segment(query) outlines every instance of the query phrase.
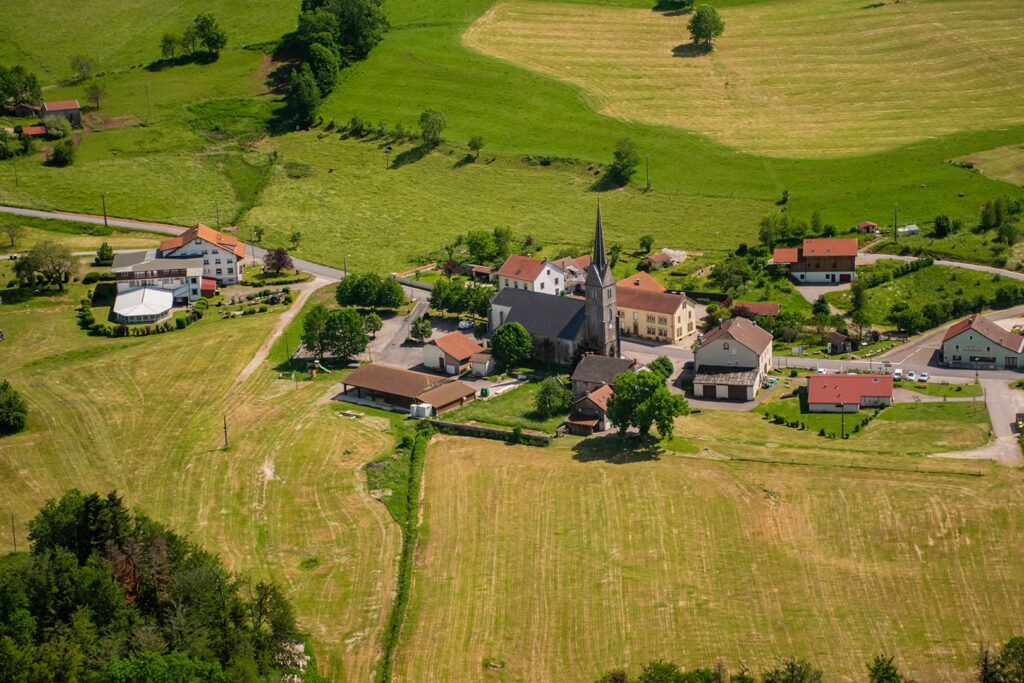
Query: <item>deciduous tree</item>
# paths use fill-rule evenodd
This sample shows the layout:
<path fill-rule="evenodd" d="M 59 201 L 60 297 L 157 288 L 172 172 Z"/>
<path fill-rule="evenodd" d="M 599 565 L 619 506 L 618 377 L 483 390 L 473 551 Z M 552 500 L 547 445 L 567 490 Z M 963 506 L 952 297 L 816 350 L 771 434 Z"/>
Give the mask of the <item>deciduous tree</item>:
<path fill-rule="evenodd" d="M 654 237 L 648 234 L 642 236 L 639 241 L 640 249 L 642 253 L 647 254 L 651 252 L 654 242 Z"/>
<path fill-rule="evenodd" d="M 509 369 L 517 367 L 532 356 L 533 350 L 532 337 L 520 323 L 514 322 L 500 325 L 494 330 L 492 337 L 492 350 L 495 358 L 504 368 Z"/>
<path fill-rule="evenodd" d="M 701 5 L 695 10 L 688 23 L 688 27 L 693 43 L 706 51 L 711 51 L 713 47 L 713 41 L 723 33 L 725 27 L 724 22 L 714 7 L 707 5 Z"/>
<path fill-rule="evenodd" d="M 84 55 L 76 55 L 70 60 L 70 65 L 77 81 L 84 81 L 91 77 L 94 69 L 94 63 L 92 59 Z"/>
<path fill-rule="evenodd" d="M 289 254 L 287 249 L 280 247 L 268 250 L 264 258 L 264 268 L 273 273 L 277 274 L 284 270 L 290 270 L 294 268 L 293 261 Z"/>
<path fill-rule="evenodd" d="M 332 311 L 326 322 L 324 333 L 326 340 L 326 348 L 337 360 L 348 361 L 365 350 L 368 343 L 368 336 L 362 319 L 358 312 L 351 308 L 344 308 L 336 311 Z"/>
<path fill-rule="evenodd" d="M 337 80 L 340 67 L 336 49 L 332 49 L 320 43 L 313 43 L 309 49 L 309 62 L 312 72 L 322 96 L 327 96 L 333 89 Z"/>
<path fill-rule="evenodd" d="M 309 63 L 303 63 L 299 69 L 291 71 L 291 82 L 286 96 L 286 100 L 296 126 L 303 129 L 308 129 L 316 122 L 321 101 L 320 91 L 310 67 Z"/>
<path fill-rule="evenodd" d="M 376 333 L 382 329 L 383 322 L 380 316 L 374 312 L 369 312 L 363 316 L 364 326 L 367 332 L 371 337 L 375 337 Z"/>
<path fill-rule="evenodd" d="M 626 137 L 617 141 L 615 147 L 613 154 L 613 160 L 609 168 L 609 173 L 613 181 L 622 185 L 627 184 L 635 172 L 640 160 L 639 154 L 634 143 Z"/>
<path fill-rule="evenodd" d="M 28 412 L 27 405 L 20 395 L 10 384 L 7 380 L 1 380 L 0 385 L 0 434 L 12 434 L 24 430 Z"/>
<path fill-rule="evenodd" d="M 8 222 L 4 224 L 3 229 L 4 234 L 10 242 L 10 247 L 13 249 L 16 245 L 17 241 L 24 233 L 24 229 L 20 224 L 12 222 Z"/>
<path fill-rule="evenodd" d="M 689 406 L 682 396 L 671 394 L 665 384 L 664 377 L 656 372 L 642 371 L 621 373 L 614 379 L 615 395 L 609 400 L 607 414 L 610 421 L 623 434 L 630 428 L 636 428 L 642 437 L 646 437 L 654 426 L 663 438 L 672 434 L 674 418 L 689 413 Z"/>
<path fill-rule="evenodd" d="M 182 43 L 180 37 L 170 33 L 164 33 L 161 40 L 161 54 L 164 59 L 173 59 L 176 55 L 177 51 Z"/>
<path fill-rule="evenodd" d="M 19 277 L 23 271 L 26 275 L 36 273 L 40 275 L 50 284 L 57 284 L 59 289 L 63 290 L 63 284 L 77 271 L 78 263 L 67 246 L 51 241 L 43 241 L 35 245 L 19 263 Z"/>
<path fill-rule="evenodd" d="M 107 91 L 100 83 L 92 82 L 86 87 L 85 92 L 87 99 L 92 102 L 95 109 L 100 109 L 102 100 L 107 96 Z"/>
<path fill-rule="evenodd" d="M 433 333 L 432 327 L 429 320 L 425 317 L 419 317 L 412 323 L 410 331 L 411 336 L 415 339 L 422 342 L 431 337 Z"/>
<path fill-rule="evenodd" d="M 436 110 L 427 110 L 422 112 L 419 119 L 419 123 L 421 130 L 421 136 L 425 144 L 436 145 L 442 141 L 441 134 L 448 124 L 445 114 Z"/>
<path fill-rule="evenodd" d="M 667 379 L 674 373 L 674 366 L 671 360 L 666 356 L 662 355 L 657 357 L 656 359 L 647 364 L 647 369 L 653 373 L 660 375 L 663 379 Z"/>
<path fill-rule="evenodd" d="M 534 406 L 537 413 L 545 417 L 549 417 L 567 412 L 572 402 L 572 393 L 555 377 L 547 377 L 541 382 L 535 399 Z"/>
<path fill-rule="evenodd" d="M 470 150 L 474 153 L 474 158 L 479 158 L 480 152 L 484 145 L 484 140 L 482 136 L 477 135 L 470 138 L 468 142 L 468 146 Z"/>
<path fill-rule="evenodd" d="M 216 18 L 211 13 L 204 13 L 197 16 L 194 21 L 197 41 L 210 53 L 217 54 L 226 46 L 228 39 L 227 33 L 220 25 Z"/>

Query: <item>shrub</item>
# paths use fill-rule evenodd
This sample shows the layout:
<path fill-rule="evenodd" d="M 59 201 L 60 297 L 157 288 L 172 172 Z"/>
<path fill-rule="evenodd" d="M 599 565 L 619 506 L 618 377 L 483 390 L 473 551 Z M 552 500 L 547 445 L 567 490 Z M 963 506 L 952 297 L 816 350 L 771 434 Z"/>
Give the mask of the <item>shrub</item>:
<path fill-rule="evenodd" d="M 189 321 L 187 318 L 179 317 L 175 317 L 175 321 L 176 329 L 185 329 L 189 325 Z"/>
<path fill-rule="evenodd" d="M 27 405 L 18 393 L 6 379 L 0 382 L 0 434 L 12 434 L 24 429 L 28 412 Z"/>
<path fill-rule="evenodd" d="M 261 304 L 259 307 L 259 312 L 262 313 L 266 312 L 269 310 L 269 306 L 266 304 Z"/>

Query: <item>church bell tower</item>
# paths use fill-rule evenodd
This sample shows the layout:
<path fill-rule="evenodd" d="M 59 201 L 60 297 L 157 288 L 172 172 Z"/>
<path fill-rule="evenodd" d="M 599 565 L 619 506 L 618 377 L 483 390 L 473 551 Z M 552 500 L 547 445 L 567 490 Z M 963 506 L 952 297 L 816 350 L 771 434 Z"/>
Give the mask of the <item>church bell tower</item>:
<path fill-rule="evenodd" d="M 618 314 L 616 300 L 616 288 L 614 276 L 606 258 L 600 204 L 598 200 L 596 223 L 592 257 L 585 281 L 586 315 L 589 340 L 595 348 L 595 352 L 601 355 L 617 357 L 619 352 L 618 343 Z"/>

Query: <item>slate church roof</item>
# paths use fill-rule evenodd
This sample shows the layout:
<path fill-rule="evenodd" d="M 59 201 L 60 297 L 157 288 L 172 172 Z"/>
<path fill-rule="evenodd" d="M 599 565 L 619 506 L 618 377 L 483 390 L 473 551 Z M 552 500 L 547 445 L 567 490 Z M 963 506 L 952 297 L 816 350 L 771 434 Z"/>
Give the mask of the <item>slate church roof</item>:
<path fill-rule="evenodd" d="M 585 300 L 512 288 L 503 288 L 492 300 L 492 306 L 511 307 L 510 311 L 504 323 L 518 322 L 533 336 L 564 339 L 570 341 L 578 339 L 585 325 L 586 319 Z"/>

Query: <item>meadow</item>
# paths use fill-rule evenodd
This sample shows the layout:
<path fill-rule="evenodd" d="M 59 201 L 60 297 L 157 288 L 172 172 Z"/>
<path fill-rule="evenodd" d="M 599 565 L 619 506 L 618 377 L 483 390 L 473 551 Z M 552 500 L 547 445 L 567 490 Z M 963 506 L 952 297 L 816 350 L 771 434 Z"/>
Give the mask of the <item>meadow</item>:
<path fill-rule="evenodd" d="M 1024 186 L 1024 145 L 1012 145 L 973 153 L 955 160 L 962 163 L 966 162 L 971 164 L 973 168 L 989 177 L 1001 180 L 1017 186 Z"/>
<path fill-rule="evenodd" d="M 301 627 L 307 629 L 321 665 L 328 667 L 334 680 L 367 680 L 379 653 L 379 636 L 390 601 L 400 536 L 386 509 L 368 495 L 361 466 L 392 448 L 390 425 L 386 420 L 344 421 L 322 400 L 328 388 L 321 383 L 281 381 L 268 366 L 237 386 L 234 381 L 276 322 L 278 313 L 224 320 L 212 315 L 182 331 L 142 338 L 111 339 L 88 336 L 76 326 L 74 308 L 85 288 L 75 283 L 66 291 L 16 302 L 5 294 L 0 319 L 6 339 L 0 346 L 0 368 L 29 404 L 29 426 L 23 433 L 0 439 L 0 489 L 5 515 L 13 515 L 18 549 L 26 548 L 25 524 L 43 502 L 71 487 L 103 492 L 115 489 L 128 501 L 219 554 L 231 570 L 275 578 L 287 590 Z M 6 533 L 0 541 L 0 553 L 12 550 L 12 537 Z M 223 419 L 227 418 L 229 449 L 223 450 Z M 10 277 L 8 264 L 0 264 L 0 281 Z"/>
<path fill-rule="evenodd" d="M 965 680 L 972 669 L 978 642 L 998 642 L 1020 631 L 1021 538 L 1024 508 L 1013 471 L 971 462 L 973 477 L 958 463 L 930 459 L 915 473 L 901 455 L 863 459 L 844 451 L 845 445 L 766 423 L 752 414 L 708 412 L 679 420 L 679 439 L 701 441 L 693 456 L 623 453 L 621 448 L 586 442 L 576 447 L 541 450 L 439 436 L 428 453 L 424 484 L 426 540 L 418 556 L 410 613 L 397 663 L 396 680 L 590 680 L 606 669 L 667 657 L 691 668 L 721 659 L 735 671 L 741 664 L 759 671 L 787 655 L 805 657 L 824 670 L 828 680 L 861 680 L 865 662 L 879 652 L 895 655 L 903 671 L 917 680 Z M 795 443 L 809 435 L 807 446 L 790 451 L 797 464 L 780 464 L 775 443 Z M 749 443 L 732 443 L 734 434 L 744 434 Z M 485 660 L 502 662 L 498 669 L 485 668 Z"/>
<path fill-rule="evenodd" d="M 21 232 L 13 246 L 5 236 L 0 237 L 0 253 L 26 251 L 38 242 L 47 241 L 58 241 L 73 250 L 82 252 L 96 250 L 104 241 L 114 249 L 144 249 L 157 247 L 168 236 L 144 231 L 127 230 L 98 225 L 6 215 L 0 216 L 0 224 L 12 223 L 21 227 Z"/>

